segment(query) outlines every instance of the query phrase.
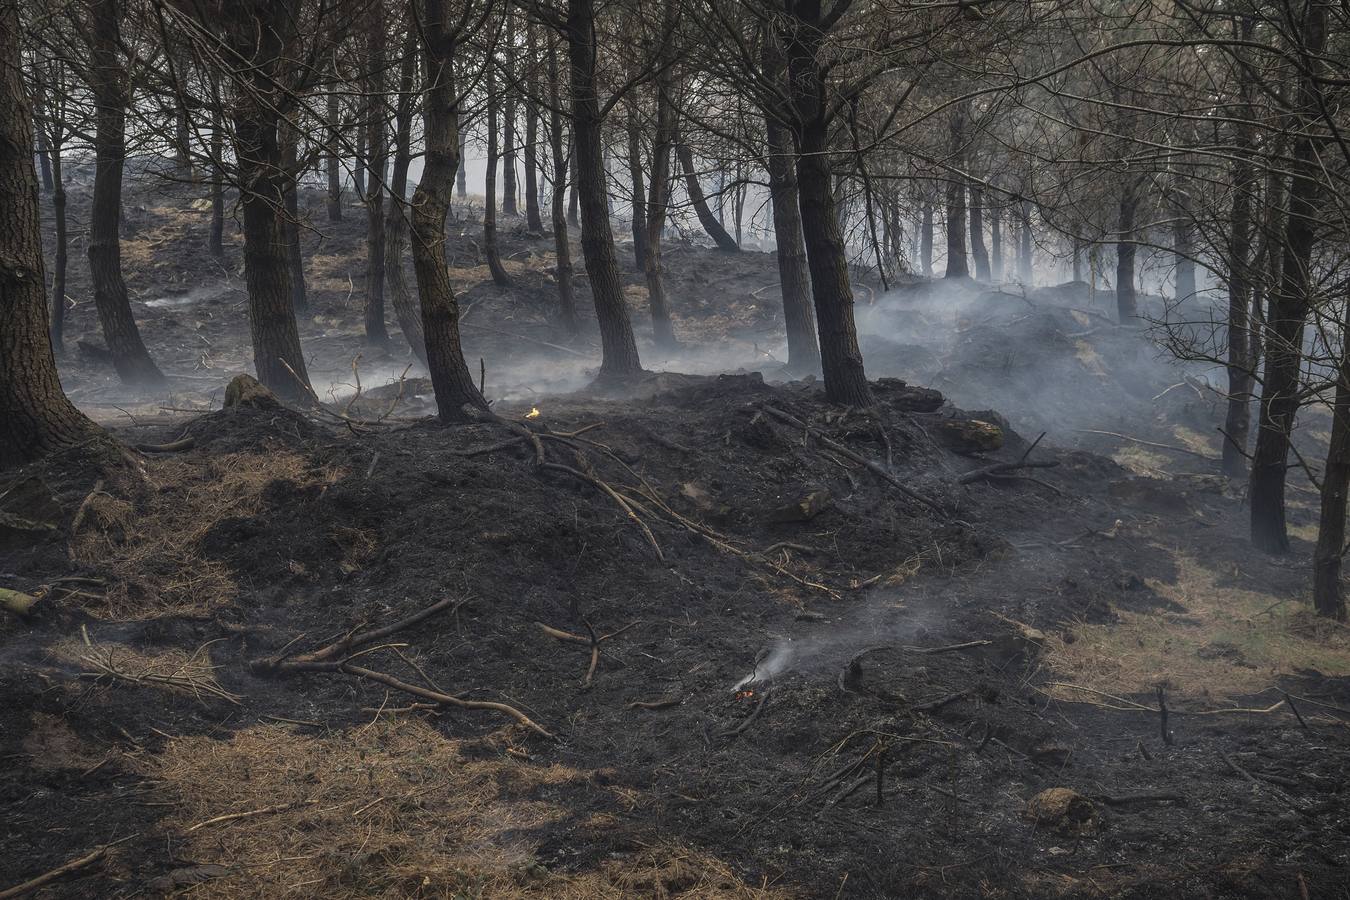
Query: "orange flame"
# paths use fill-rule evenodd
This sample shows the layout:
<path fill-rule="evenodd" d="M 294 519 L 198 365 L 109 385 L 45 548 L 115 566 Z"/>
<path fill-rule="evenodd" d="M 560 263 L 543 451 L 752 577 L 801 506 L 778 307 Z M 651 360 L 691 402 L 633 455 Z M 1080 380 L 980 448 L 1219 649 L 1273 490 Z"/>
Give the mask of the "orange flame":
<path fill-rule="evenodd" d="M 540 410 L 536 407 L 532 407 L 529 413 L 526 414 L 524 418 L 528 419 L 532 419 L 539 418 L 541 414 Z"/>
<path fill-rule="evenodd" d="M 752 698 L 755 696 L 755 691 L 751 690 L 744 690 L 736 692 L 737 699 L 744 700 Z"/>

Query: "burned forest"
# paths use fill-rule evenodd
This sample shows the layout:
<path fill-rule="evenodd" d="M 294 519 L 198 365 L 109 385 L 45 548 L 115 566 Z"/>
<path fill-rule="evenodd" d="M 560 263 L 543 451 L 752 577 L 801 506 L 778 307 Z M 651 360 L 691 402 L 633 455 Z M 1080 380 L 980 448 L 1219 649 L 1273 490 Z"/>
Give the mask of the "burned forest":
<path fill-rule="evenodd" d="M 0 0 L 0 900 L 12 898 L 1274 898 L 1350 900 L 1350 533 L 1350 5 L 1311 0 Z"/>

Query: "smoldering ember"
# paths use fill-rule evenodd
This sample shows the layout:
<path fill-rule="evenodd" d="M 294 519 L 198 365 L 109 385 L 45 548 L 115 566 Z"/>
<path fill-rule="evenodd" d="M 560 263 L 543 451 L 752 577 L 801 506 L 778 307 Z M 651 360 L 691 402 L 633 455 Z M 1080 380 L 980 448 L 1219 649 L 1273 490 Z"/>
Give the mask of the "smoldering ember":
<path fill-rule="evenodd" d="M 1350 460 L 1350 6 L 1325 0 L 957 0 L 191 0 L 0 0 L 0 898 L 1350 898 L 1350 646 L 1344 565 Z"/>

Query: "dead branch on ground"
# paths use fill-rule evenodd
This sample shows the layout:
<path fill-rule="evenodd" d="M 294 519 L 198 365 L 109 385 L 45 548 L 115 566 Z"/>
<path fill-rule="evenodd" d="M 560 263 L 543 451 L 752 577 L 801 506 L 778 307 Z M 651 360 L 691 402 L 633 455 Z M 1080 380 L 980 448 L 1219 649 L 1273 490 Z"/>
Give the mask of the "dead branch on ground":
<path fill-rule="evenodd" d="M 823 445 L 833 451 L 863 466 L 890 484 L 906 496 L 940 513 L 944 512 L 942 507 L 936 502 L 907 486 L 882 466 L 823 434 L 820 430 L 816 429 L 799 419 L 784 411 L 765 404 L 761 409 L 767 414 L 787 424 L 800 429 L 813 436 Z"/>
<path fill-rule="evenodd" d="M 66 863 L 25 882 L 0 891 L 0 900 L 12 900 L 30 893 L 70 873 L 86 867 L 105 858 L 109 849 L 105 846 L 96 849 L 87 855 Z"/>

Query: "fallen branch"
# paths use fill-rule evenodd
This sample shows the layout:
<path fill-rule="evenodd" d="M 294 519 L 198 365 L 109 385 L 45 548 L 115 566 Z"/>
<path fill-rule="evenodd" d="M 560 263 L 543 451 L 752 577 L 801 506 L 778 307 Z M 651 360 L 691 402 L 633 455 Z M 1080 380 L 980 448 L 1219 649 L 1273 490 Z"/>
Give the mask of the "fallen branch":
<path fill-rule="evenodd" d="M 414 625 L 448 608 L 455 610 L 469 602 L 469 598 L 457 599 L 450 596 L 412 615 L 386 626 L 359 633 L 350 633 L 341 640 L 309 653 L 293 657 L 281 656 L 255 660 L 250 667 L 259 674 L 288 674 L 309 670 L 330 670 L 336 667 L 334 660 L 347 656 L 355 649 Z"/>
<path fill-rule="evenodd" d="M 1113 437 L 1145 446 L 1177 452 L 1197 457 L 1210 462 L 1218 462 L 1219 458 L 1183 447 L 1144 440 L 1127 435 L 1108 431 L 1085 429 L 1073 429 L 1079 433 Z"/>
<path fill-rule="evenodd" d="M 211 825 L 285 811 L 317 803 L 316 799 L 279 804 L 263 808 L 218 816 L 196 824 L 187 829 L 187 834 Z"/>
<path fill-rule="evenodd" d="M 105 858 L 107 854 L 107 847 L 100 847 L 85 856 L 71 861 L 27 881 L 4 890 L 0 890 L 0 900 L 8 900 L 26 895 L 70 873 L 86 867 Z"/>
<path fill-rule="evenodd" d="M 540 468 L 563 472 L 596 487 L 609 496 L 640 529 L 653 549 L 658 560 L 664 564 L 666 560 L 660 546 L 650 528 L 636 513 L 627 501 L 612 487 L 607 483 L 595 476 L 589 475 L 564 464 L 558 463 L 546 462 L 541 464 Z"/>
<path fill-rule="evenodd" d="M 787 424 L 800 429 L 813 436 L 822 444 L 831 450 L 856 462 L 886 481 L 906 496 L 940 513 L 944 512 L 939 504 L 909 487 L 899 480 L 882 466 L 823 434 L 798 418 L 774 407 L 766 405 L 760 408 L 767 414 Z"/>
<path fill-rule="evenodd" d="M 992 477 L 1005 476 L 1022 469 L 1043 468 L 1052 468 L 1060 465 L 1058 460 L 1036 461 L 1024 461 L 1012 463 L 997 463 L 963 473 L 957 479 L 958 484 L 970 484 L 976 481 Z"/>
<path fill-rule="evenodd" d="M 510 705 L 492 701 L 465 700 L 451 695 L 410 684 L 390 675 L 363 667 L 340 663 L 336 668 L 342 672 L 364 678 L 436 703 L 465 709 L 492 710 L 503 713 L 515 719 L 526 727 L 546 738 L 553 739 L 554 735 L 536 723 L 524 713 Z"/>
<path fill-rule="evenodd" d="M 682 698 L 676 697 L 652 701 L 633 701 L 627 704 L 627 708 L 632 709 L 657 710 L 673 707 L 682 703 Z"/>
<path fill-rule="evenodd" d="M 733 729 L 723 732 L 723 737 L 734 739 L 751 727 L 760 715 L 765 706 L 769 692 L 768 688 L 761 691 L 760 698 L 754 709 L 751 713 L 740 725 Z"/>
<path fill-rule="evenodd" d="M 134 444 L 136 450 L 149 453 L 169 453 L 185 451 L 195 447 L 195 438 L 188 437 L 175 441 L 162 444 Z"/>

